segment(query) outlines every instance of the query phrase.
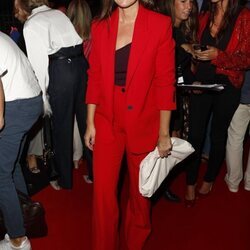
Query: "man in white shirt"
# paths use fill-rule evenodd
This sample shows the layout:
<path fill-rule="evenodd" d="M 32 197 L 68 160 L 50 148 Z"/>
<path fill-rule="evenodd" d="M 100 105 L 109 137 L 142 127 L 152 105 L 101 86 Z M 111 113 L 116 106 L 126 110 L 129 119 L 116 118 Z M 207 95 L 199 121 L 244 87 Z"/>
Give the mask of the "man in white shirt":
<path fill-rule="evenodd" d="M 73 137 L 73 118 L 76 113 L 80 134 L 84 134 L 83 128 L 85 121 L 79 117 L 77 112 L 79 105 L 84 105 L 84 98 L 83 83 L 86 82 L 86 74 L 87 64 L 82 52 L 82 40 L 77 33 L 69 19 L 59 10 L 49 9 L 47 0 L 15 0 L 15 16 L 22 21 L 26 20 L 24 26 L 24 35 L 28 57 L 33 67 L 43 92 L 44 108 L 45 113 L 52 113 L 53 137 L 56 164 L 60 175 L 58 183 L 53 183 L 53 187 L 57 189 L 61 187 L 68 189 L 72 189 L 72 157 L 73 151 L 72 147 Z M 48 94 L 49 96 L 49 104 L 48 101 Z"/>
<path fill-rule="evenodd" d="M 27 194 L 27 191 L 19 162 L 19 158 L 21 154 L 25 135 L 38 118 L 42 111 L 42 103 L 41 90 L 29 61 L 23 53 L 12 40 L 6 35 L 0 32 L 0 120 L 0 208 L 3 215 L 7 233 L 4 240 L 0 242 L 0 250 L 10 250 L 14 249 L 29 250 L 31 249 L 29 241 L 25 235 L 25 231 L 22 212 L 16 190 L 20 191 Z"/>

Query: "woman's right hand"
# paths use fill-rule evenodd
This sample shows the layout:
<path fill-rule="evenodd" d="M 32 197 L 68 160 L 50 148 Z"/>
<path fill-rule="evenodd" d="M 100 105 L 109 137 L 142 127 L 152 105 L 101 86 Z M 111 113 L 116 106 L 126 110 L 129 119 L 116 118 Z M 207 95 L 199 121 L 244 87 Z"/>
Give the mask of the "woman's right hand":
<path fill-rule="evenodd" d="M 86 147 L 87 147 L 91 150 L 93 150 L 93 147 L 95 143 L 95 138 L 96 132 L 94 124 L 90 124 L 92 125 L 87 125 L 87 127 L 84 137 Z"/>
<path fill-rule="evenodd" d="M 195 59 L 202 61 L 210 61 L 216 59 L 218 55 L 219 51 L 217 48 L 212 46 L 206 45 L 206 49 L 204 50 L 198 49 L 200 50 L 194 50 Z"/>

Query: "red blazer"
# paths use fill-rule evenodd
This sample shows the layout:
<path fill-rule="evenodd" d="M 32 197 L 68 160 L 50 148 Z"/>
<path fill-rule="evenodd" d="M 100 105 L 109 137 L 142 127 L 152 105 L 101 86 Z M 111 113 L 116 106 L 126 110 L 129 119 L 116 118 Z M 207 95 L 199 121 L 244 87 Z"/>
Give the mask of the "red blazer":
<path fill-rule="evenodd" d="M 249 40 L 250 34 L 250 10 L 244 8 L 239 15 L 236 21 L 233 32 L 227 47 L 225 51 L 219 51 L 218 57 L 211 62 L 216 66 L 216 72 L 219 74 L 227 75 L 232 84 L 236 87 L 241 87 L 243 83 L 245 70 L 249 69 L 250 65 L 250 44 Z M 200 22 L 199 37 L 201 38 L 203 32 L 208 22 L 209 18 L 209 12 L 207 12 L 200 16 Z"/>
<path fill-rule="evenodd" d="M 175 89 L 174 85 L 175 81 L 174 42 L 172 38 L 172 33 L 171 22 L 169 18 L 140 6 L 135 24 L 129 59 L 126 82 L 126 100 L 127 110 L 125 119 L 125 123 L 127 136 L 127 146 L 131 152 L 140 153 L 148 152 L 153 150 L 157 143 L 159 130 L 160 110 L 171 110 L 175 109 Z M 109 19 L 93 23 L 92 28 L 92 48 L 89 59 L 90 67 L 88 72 L 89 76 L 88 86 L 86 100 L 87 104 L 97 104 L 95 116 L 96 136 L 96 140 L 103 140 L 107 141 L 112 140 L 114 77 L 114 72 L 115 68 L 114 64 L 116 41 L 118 26 L 119 11 L 116 9 Z"/>

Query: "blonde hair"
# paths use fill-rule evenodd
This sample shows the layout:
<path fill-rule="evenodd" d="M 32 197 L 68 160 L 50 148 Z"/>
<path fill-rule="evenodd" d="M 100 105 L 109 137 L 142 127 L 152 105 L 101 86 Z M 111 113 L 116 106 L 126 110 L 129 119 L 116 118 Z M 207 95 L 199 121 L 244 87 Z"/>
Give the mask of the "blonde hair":
<path fill-rule="evenodd" d="M 32 10 L 38 7 L 43 5 L 47 5 L 48 7 L 48 0 L 18 0 L 21 6 L 27 13 L 31 14 Z"/>
<path fill-rule="evenodd" d="M 91 12 L 89 6 L 85 0 L 72 0 L 69 5 L 66 13 L 69 18 L 73 24 L 76 30 L 83 40 L 89 39 L 90 37 L 90 29 L 92 17 Z"/>

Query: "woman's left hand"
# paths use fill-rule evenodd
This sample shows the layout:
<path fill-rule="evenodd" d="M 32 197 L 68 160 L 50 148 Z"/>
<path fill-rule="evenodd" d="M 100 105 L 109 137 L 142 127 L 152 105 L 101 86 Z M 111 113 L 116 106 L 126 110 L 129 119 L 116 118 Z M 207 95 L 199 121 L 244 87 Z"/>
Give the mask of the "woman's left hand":
<path fill-rule="evenodd" d="M 207 45 L 207 50 L 202 51 L 200 50 L 195 50 L 194 53 L 195 59 L 202 61 L 208 61 L 216 59 L 218 55 L 218 49 L 216 47 L 210 46 Z"/>
<path fill-rule="evenodd" d="M 170 153 L 172 149 L 172 145 L 170 136 L 160 135 L 158 139 L 158 144 L 157 146 L 160 157 L 168 157 L 166 156 L 170 155 Z"/>

